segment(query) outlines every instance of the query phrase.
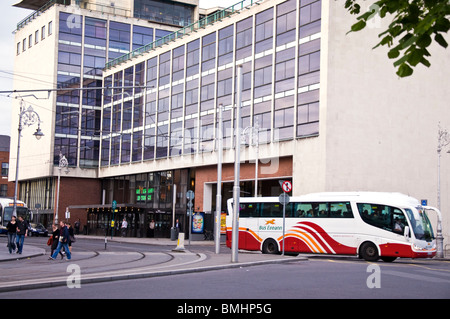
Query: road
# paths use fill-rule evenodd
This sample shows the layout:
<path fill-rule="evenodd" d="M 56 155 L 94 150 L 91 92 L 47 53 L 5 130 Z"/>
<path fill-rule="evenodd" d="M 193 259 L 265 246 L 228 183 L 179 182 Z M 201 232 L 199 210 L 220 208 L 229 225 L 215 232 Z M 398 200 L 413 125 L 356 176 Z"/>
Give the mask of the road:
<path fill-rule="evenodd" d="M 370 263 L 351 257 L 318 258 L 314 257 L 304 261 L 299 261 L 294 258 L 286 263 L 227 269 L 150 278 L 133 279 L 107 282 L 83 284 L 78 288 L 70 289 L 66 286 L 0 293 L 0 299 L 8 298 L 46 298 L 50 299 L 69 298 L 95 299 L 100 298 L 129 299 L 139 298 L 158 299 L 215 299 L 226 300 L 255 299 L 314 299 L 318 298 L 347 299 L 359 298 L 368 299 L 380 298 L 389 299 L 417 298 L 422 299 L 450 299 L 450 260 L 421 260 L 401 259 L 391 263 Z M 132 244 L 111 243 L 108 250 L 114 250 L 114 254 L 109 254 L 110 264 L 100 264 L 103 269 L 125 268 L 142 264 L 145 258 L 139 258 L 136 252 L 144 253 L 153 262 L 165 262 L 164 252 L 169 247 Z M 71 262 L 53 264 L 43 256 L 19 261 L 4 262 L 0 263 L 1 276 L 22 274 L 26 272 L 44 268 L 51 272 L 52 268 L 61 267 L 66 271 Z M 102 241 L 77 241 L 77 254 L 88 254 L 102 249 Z M 208 254 L 215 248 L 211 247 L 195 247 Z M 38 244 L 37 240 L 30 238 L 29 243 Z M 224 253 L 229 254 L 229 249 L 222 247 Z M 83 267 L 80 276 L 85 275 Z"/>

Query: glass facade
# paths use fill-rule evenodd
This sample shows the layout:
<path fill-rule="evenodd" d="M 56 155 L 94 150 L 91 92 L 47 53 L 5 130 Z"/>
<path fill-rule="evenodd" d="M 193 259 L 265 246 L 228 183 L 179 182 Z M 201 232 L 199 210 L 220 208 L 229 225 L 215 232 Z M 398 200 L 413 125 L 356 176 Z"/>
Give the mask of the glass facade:
<path fill-rule="evenodd" d="M 144 86 L 145 65 L 141 64 L 133 67 L 110 79 L 103 80 L 102 75 L 106 62 L 166 35 L 172 31 L 158 29 L 80 15 L 59 12 L 59 24 L 57 82 L 59 88 L 67 88 L 67 91 L 58 91 L 57 96 L 55 123 L 54 164 L 58 165 L 60 152 L 66 156 L 70 166 L 77 166 L 85 168 L 95 168 L 102 164 L 110 164 L 109 154 L 112 153 L 111 164 L 115 164 L 141 160 L 143 147 L 144 100 L 142 88 L 131 89 L 97 90 L 78 90 L 82 88 L 102 87 L 103 83 L 107 87 Z M 100 150 L 100 131 L 111 133 L 104 141 Z M 141 127 L 140 130 L 124 134 L 120 132 L 129 130 L 133 127 Z M 102 98 L 103 94 L 105 107 L 102 114 Z"/>
<path fill-rule="evenodd" d="M 134 17 L 154 21 L 160 23 L 170 24 L 184 27 L 194 22 L 194 6 L 186 4 L 169 1 L 151 0 L 134 0 Z"/>
<path fill-rule="evenodd" d="M 214 150 L 217 125 L 217 106 L 221 104 L 226 108 L 223 115 L 224 133 L 224 147 L 232 147 L 232 129 L 235 125 L 232 107 L 236 98 L 236 65 L 242 65 L 244 81 L 242 96 L 242 127 L 259 125 L 259 143 L 269 143 L 317 135 L 319 131 L 320 38 L 321 24 L 321 0 L 304 1 L 290 0 L 272 7 L 181 45 L 171 50 L 160 48 L 149 58 L 137 66 L 131 67 L 104 78 L 104 85 L 118 86 L 135 77 L 148 88 L 139 92 L 139 97 L 130 98 L 125 94 L 112 100 L 106 97 L 103 106 L 103 129 L 101 166 L 115 165 L 132 161 L 151 160 Z"/>

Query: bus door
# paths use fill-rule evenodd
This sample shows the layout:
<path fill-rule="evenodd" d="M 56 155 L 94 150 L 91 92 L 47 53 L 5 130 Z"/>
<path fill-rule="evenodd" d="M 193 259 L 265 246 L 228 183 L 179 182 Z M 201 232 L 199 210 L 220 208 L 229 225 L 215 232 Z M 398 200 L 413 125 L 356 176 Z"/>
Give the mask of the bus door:
<path fill-rule="evenodd" d="M 260 242 L 258 234 L 259 224 L 259 209 L 260 203 L 240 203 L 239 220 L 239 249 L 253 249 L 260 250 Z"/>

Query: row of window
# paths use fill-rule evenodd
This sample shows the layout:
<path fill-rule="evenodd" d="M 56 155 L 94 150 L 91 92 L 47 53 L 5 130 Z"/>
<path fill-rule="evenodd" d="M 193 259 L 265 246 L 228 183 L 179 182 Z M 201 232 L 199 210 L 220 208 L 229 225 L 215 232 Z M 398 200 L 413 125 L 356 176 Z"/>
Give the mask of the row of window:
<path fill-rule="evenodd" d="M 290 218 L 354 218 L 353 213 L 349 202 L 335 202 L 313 203 L 292 203 L 287 204 L 285 207 L 285 217 Z M 257 217 L 270 218 L 268 217 L 278 218 L 283 217 L 283 205 L 279 203 L 240 203 L 239 217 Z"/>
<path fill-rule="evenodd" d="M 18 55 L 22 52 L 25 52 L 27 48 L 27 39 L 28 41 L 28 48 L 31 48 L 33 45 L 33 43 L 36 44 L 43 40 L 48 36 L 52 35 L 53 31 L 53 22 L 51 21 L 46 25 L 42 26 L 40 30 L 36 30 L 34 33 L 34 43 L 33 40 L 33 34 L 31 34 L 26 38 L 23 39 L 22 42 L 18 42 L 17 45 L 16 51 L 16 55 Z M 47 32 L 46 30 L 47 27 Z"/>
<path fill-rule="evenodd" d="M 290 202 L 285 207 L 285 218 L 355 218 L 349 202 Z M 386 205 L 382 205 L 365 203 L 357 203 L 359 215 L 364 222 L 375 227 L 400 234 L 403 234 L 405 226 L 408 225 L 405 214 L 398 208 Z M 283 218 L 283 205 L 279 203 L 240 203 L 239 217 L 246 218 Z"/>
<path fill-rule="evenodd" d="M 259 143 L 291 139 L 295 136 L 310 136 L 318 133 L 319 108 L 320 44 L 320 1 L 311 1 L 300 4 L 301 19 L 295 24 L 297 1 L 291 0 L 261 12 L 152 58 L 139 64 L 140 70 L 145 69 L 145 83 L 148 88 L 143 107 L 141 97 L 135 105 L 128 93 L 114 87 L 133 85 L 133 66 L 104 78 L 104 86 L 114 88 L 105 92 L 103 119 L 102 165 L 117 164 L 124 161 L 120 159 L 121 149 L 126 151 L 125 162 L 129 160 L 129 151 L 134 155 L 130 157 L 144 160 L 197 152 L 212 151 L 217 124 L 214 116 L 216 105 L 232 106 L 236 84 L 234 66 L 243 62 L 243 96 L 242 127 L 258 124 L 260 130 Z M 231 109 L 224 111 L 224 148 L 231 147 L 233 122 Z M 297 27 L 302 38 L 300 45 L 295 35 Z M 143 146 L 135 148 L 135 137 L 137 144 L 143 142 Z M 120 133 L 133 128 L 134 133 Z M 108 136 L 109 132 L 118 134 L 113 137 Z"/>

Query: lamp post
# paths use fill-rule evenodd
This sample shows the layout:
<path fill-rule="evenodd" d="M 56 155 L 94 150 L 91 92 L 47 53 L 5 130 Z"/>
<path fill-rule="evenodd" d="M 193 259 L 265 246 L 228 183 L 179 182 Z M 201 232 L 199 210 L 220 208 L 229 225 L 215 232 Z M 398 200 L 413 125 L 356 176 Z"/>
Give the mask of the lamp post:
<path fill-rule="evenodd" d="M 234 175 L 233 198 L 233 210 L 232 229 L 232 233 L 231 262 L 236 263 L 238 262 L 238 256 L 239 224 L 240 191 L 240 147 L 241 125 L 242 90 L 243 86 L 242 65 L 237 65 L 237 100 L 236 107 L 235 130 L 235 154 Z"/>
<path fill-rule="evenodd" d="M 56 207 L 54 215 L 54 224 L 58 224 L 58 215 L 59 203 L 60 183 L 61 170 L 64 168 L 66 168 L 66 173 L 68 173 L 68 168 L 67 170 L 68 164 L 68 162 L 65 156 L 60 152 L 59 154 L 58 177 L 57 194 L 56 203 Z"/>
<path fill-rule="evenodd" d="M 438 146 L 437 150 L 438 156 L 438 174 L 437 197 L 438 211 L 441 212 L 441 200 L 440 191 L 441 193 L 440 184 L 440 163 L 441 153 L 442 149 L 450 144 L 450 135 L 447 130 L 442 130 L 439 122 L 438 127 Z M 439 212 L 438 217 L 438 221 L 436 238 L 437 254 L 437 258 L 444 258 L 443 245 L 442 224 L 442 219 Z"/>
<path fill-rule="evenodd" d="M 16 163 L 15 186 L 14 198 L 13 211 L 13 216 L 17 216 L 17 202 L 18 182 L 19 160 L 20 151 L 20 147 L 21 133 L 24 125 L 28 127 L 38 122 L 38 127 L 33 135 L 34 135 L 38 141 L 44 135 L 41 130 L 40 127 L 41 120 L 37 112 L 36 113 L 30 105 L 26 110 L 23 104 L 25 102 L 21 101 L 20 111 L 19 115 L 18 134 L 18 139 L 17 154 Z"/>

